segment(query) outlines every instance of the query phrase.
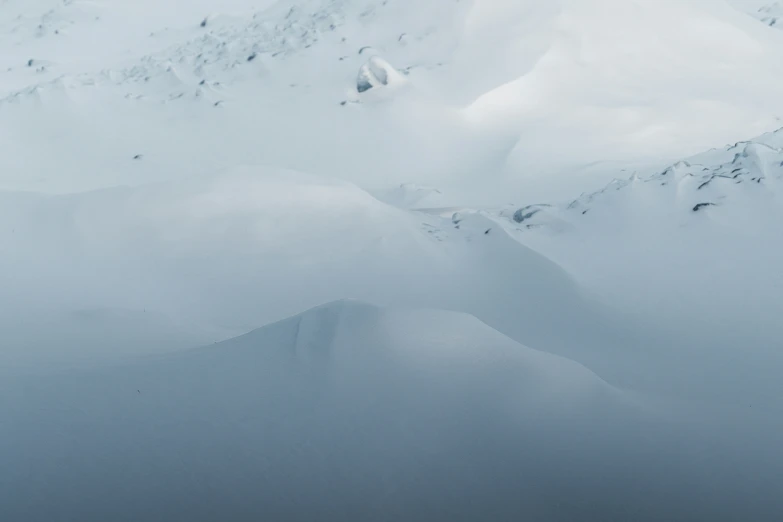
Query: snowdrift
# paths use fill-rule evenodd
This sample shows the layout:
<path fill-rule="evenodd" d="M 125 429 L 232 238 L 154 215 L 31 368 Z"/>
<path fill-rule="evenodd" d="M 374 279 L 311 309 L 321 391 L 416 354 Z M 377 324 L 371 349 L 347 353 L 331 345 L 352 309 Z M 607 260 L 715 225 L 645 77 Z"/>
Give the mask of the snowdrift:
<path fill-rule="evenodd" d="M 36 521 L 56 516 L 68 519 L 160 520 L 271 519 L 420 520 L 437 517 L 467 521 L 491 511 L 499 521 L 524 515 L 550 521 L 585 510 L 621 514 L 637 501 L 653 507 L 667 487 L 657 481 L 655 464 L 638 480 L 617 472 L 619 462 L 629 465 L 655 447 L 632 434 L 648 416 L 638 401 L 611 387 L 577 363 L 525 348 L 469 316 L 444 311 L 378 308 L 352 300 L 323 306 L 223 343 L 130 365 L 53 375 L 32 381 L 16 376 L 0 383 L 4 465 L 0 471 L 0 512 L 4 519 Z M 628 496 L 608 498 L 607 488 L 623 488 Z M 634 492 L 644 485 L 649 502 Z"/>
<path fill-rule="evenodd" d="M 178 324 L 199 323 L 215 331 L 243 332 L 324 302 L 352 296 L 381 304 L 444 308 L 469 313 L 527 345 L 573 356 L 587 341 L 601 335 L 608 321 L 583 298 L 579 289 L 558 266 L 515 241 L 486 217 L 475 216 L 456 224 L 451 219 L 401 210 L 382 203 L 354 185 L 279 169 L 244 168 L 211 177 L 62 196 L 0 194 L 0 217 L 10 225 L 0 231 L 0 306 L 10 316 L 45 314 L 109 308 L 159 314 Z M 27 350 L 23 336 L 18 338 L 0 357 Z M 105 353 L 117 353 L 115 341 L 108 339 Z"/>

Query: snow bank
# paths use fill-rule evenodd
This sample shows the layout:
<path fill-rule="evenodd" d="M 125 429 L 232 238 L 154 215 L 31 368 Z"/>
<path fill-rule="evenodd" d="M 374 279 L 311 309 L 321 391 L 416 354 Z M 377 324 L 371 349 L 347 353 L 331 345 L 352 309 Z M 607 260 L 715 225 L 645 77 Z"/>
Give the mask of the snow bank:
<path fill-rule="evenodd" d="M 384 309 L 349 300 L 324 306 L 220 344 L 130 365 L 53 375 L 33 381 L 16 376 L 1 382 L 4 465 L 0 471 L 0 511 L 4 518 L 37 521 L 53 515 L 86 520 L 228 519 L 337 517 L 343 520 L 453 517 L 467 520 L 491 511 L 502 521 L 525 515 L 551 520 L 554 512 L 573 514 L 589 509 L 620 514 L 640 500 L 633 488 L 649 485 L 651 514 L 658 494 L 669 490 L 648 473 L 630 478 L 613 466 L 624 459 L 627 466 L 654 447 L 628 436 L 644 417 L 638 405 L 576 363 L 524 348 L 469 316 L 442 311 Z M 557 498 L 572 497 L 566 506 L 552 497 L 552 483 L 559 483 Z M 606 488 L 620 488 L 629 495 L 609 498 Z"/>

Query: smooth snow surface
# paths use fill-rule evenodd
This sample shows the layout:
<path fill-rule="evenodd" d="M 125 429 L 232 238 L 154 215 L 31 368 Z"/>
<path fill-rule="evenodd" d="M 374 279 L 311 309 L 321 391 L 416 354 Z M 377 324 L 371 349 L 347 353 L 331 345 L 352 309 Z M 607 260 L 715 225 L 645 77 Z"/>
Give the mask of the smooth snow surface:
<path fill-rule="evenodd" d="M 0 404 L 7 452 L 0 499 L 7 517 L 18 520 L 44 520 L 51 510 L 79 514 L 80 520 L 252 520 L 262 516 L 278 519 L 425 519 L 475 520 L 491 512 L 496 519 L 616 516 L 624 519 L 644 506 L 643 521 L 665 514 L 687 516 L 714 513 L 725 501 L 706 508 L 680 495 L 680 479 L 705 480 L 705 473 L 724 473 L 719 465 L 697 470 L 677 461 L 694 441 L 669 435 L 653 421 L 654 409 L 615 389 L 578 364 L 523 347 L 471 317 L 444 311 L 381 309 L 355 301 L 335 302 L 221 344 L 123 367 L 51 376 L 18 389 L 14 379 L 2 383 L 3 398 L 22 393 L 27 406 L 6 400 Z M 711 454 L 717 450 L 714 440 L 699 440 L 700 451 Z M 629 475 L 626 466 L 647 468 Z M 726 492 L 719 478 L 711 487 Z M 744 497 L 747 486 L 731 492 Z M 661 460 L 648 463 L 650 451 Z"/>
<path fill-rule="evenodd" d="M 779 2 L 759 0 L 0 0 L 0 520 L 31 522 L 277 520 L 783 521 L 780 436 L 783 429 L 783 275 L 783 122 L 783 9 Z"/>

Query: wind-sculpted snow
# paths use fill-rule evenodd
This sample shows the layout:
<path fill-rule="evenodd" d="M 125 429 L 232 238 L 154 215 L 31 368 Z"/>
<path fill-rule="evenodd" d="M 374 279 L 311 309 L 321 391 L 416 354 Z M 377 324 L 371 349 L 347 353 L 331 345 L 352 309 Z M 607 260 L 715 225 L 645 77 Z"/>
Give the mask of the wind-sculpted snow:
<path fill-rule="evenodd" d="M 683 223 L 688 222 L 688 210 L 695 211 L 707 205 L 718 207 L 712 215 L 716 218 L 727 214 L 737 219 L 737 214 L 767 215 L 780 209 L 780 188 L 783 183 L 783 128 L 750 141 L 743 141 L 721 149 L 714 149 L 674 164 L 653 175 L 642 177 L 635 174 L 627 179 L 616 179 L 603 189 L 582 195 L 565 206 L 531 205 L 515 210 L 513 216 L 517 223 L 526 222 L 526 228 L 560 228 L 581 222 L 594 223 L 591 218 L 596 215 L 609 219 L 606 223 L 610 227 L 624 226 L 629 218 L 638 219 L 641 214 L 652 221 L 669 216 L 679 216 Z M 506 216 L 510 213 L 507 209 L 499 214 Z M 644 202 L 645 197 L 655 203 Z M 618 210 L 624 213 L 620 220 Z"/>
<path fill-rule="evenodd" d="M 778 224 L 783 217 L 783 130 L 704 153 L 676 163 L 648 177 L 635 175 L 561 205 L 523 205 L 489 212 L 513 237 L 558 263 L 598 300 L 665 336 L 651 343 L 638 354 L 655 352 L 667 369 L 634 378 L 635 386 L 707 398 L 724 403 L 781 410 L 778 398 L 783 391 L 778 377 L 783 368 L 783 354 L 779 349 L 782 332 L 777 318 L 783 286 L 779 267 L 783 259 L 783 235 Z M 616 382 L 624 382 L 625 364 L 613 369 L 597 359 L 590 366 Z"/>
<path fill-rule="evenodd" d="M 5 519 L 35 522 L 58 517 L 83 520 L 247 520 L 258 519 L 423 520 L 437 518 L 472 521 L 491 512 L 494 520 L 614 517 L 653 520 L 664 514 L 675 520 L 714 513 L 726 503 L 718 497 L 711 508 L 687 501 L 699 488 L 681 490 L 689 479 L 709 471 L 676 460 L 687 454 L 688 440 L 668 437 L 651 409 L 638 399 L 612 388 L 577 363 L 525 348 L 469 316 L 437 310 L 384 309 L 353 301 L 331 303 L 223 343 L 130 365 L 49 376 L 32 382 L 16 378 L 0 382 L 3 431 L 4 465 L 0 471 L 0 511 Z M 702 453 L 715 451 L 712 441 L 699 440 Z M 664 441 L 686 444 L 680 448 L 663 445 Z M 646 472 L 626 473 L 629 466 Z"/>
<path fill-rule="evenodd" d="M 279 520 L 642 520 L 783 520 L 780 488 L 783 376 L 781 343 L 783 130 L 736 142 L 779 126 L 782 115 L 783 40 L 776 5 L 760 0 L 0 0 L 0 521 Z M 722 142 L 734 145 L 692 155 Z"/>
<path fill-rule="evenodd" d="M 0 302 L 5 310 L 45 308 L 75 310 L 107 308 L 156 312 L 175 321 L 200 321 L 212 328 L 239 331 L 282 318 L 319 303 L 351 296 L 383 304 L 400 304 L 453 309 L 471 313 L 518 340 L 543 348 L 563 344 L 562 329 L 568 324 L 568 337 L 582 339 L 602 321 L 567 275 L 555 265 L 512 239 L 489 219 L 473 217 L 455 225 L 450 214 L 444 218 L 405 211 L 383 204 L 358 188 L 342 182 L 276 169 L 244 168 L 212 177 L 63 196 L 3 194 L 0 216 L 8 226 L 0 232 L 0 281 L 4 289 Z"/>
<path fill-rule="evenodd" d="M 66 192 L 164 180 L 185 171 L 202 175 L 246 163 L 259 163 L 341 177 L 375 192 L 408 183 L 436 185 L 456 204 L 495 204 L 513 190 L 548 199 L 605 181 L 609 169 L 594 166 L 648 167 L 666 158 L 682 157 L 739 135 L 755 135 L 775 125 L 783 110 L 776 91 L 783 61 L 783 36 L 724 3 L 695 0 L 672 2 L 607 0 L 535 2 L 437 0 L 262 2 L 235 0 L 219 5 L 201 0 L 181 10 L 148 2 L 63 3 L 39 1 L 10 3 L 0 36 L 7 44 L 0 71 L 0 144 L 24 157 L 0 159 L 0 182 L 4 188 Z M 357 81 L 357 72 L 378 59 L 388 64 L 381 69 L 407 88 L 356 92 L 370 84 Z M 72 151 L 94 151 L 72 162 Z M 130 165 L 126 160 L 140 154 L 147 160 Z M 367 162 L 382 157 L 369 175 Z M 18 138 L 28 127 L 38 131 Z"/>

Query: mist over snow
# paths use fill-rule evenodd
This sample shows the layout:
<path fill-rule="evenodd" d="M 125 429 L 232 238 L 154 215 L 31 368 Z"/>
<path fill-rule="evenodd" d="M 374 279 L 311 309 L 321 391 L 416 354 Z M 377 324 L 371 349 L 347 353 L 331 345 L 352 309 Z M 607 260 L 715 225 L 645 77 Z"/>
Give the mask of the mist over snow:
<path fill-rule="evenodd" d="M 500 520 L 783 521 L 783 340 L 783 231 L 783 9 L 780 3 L 750 0 L 0 0 L 0 521 Z"/>

